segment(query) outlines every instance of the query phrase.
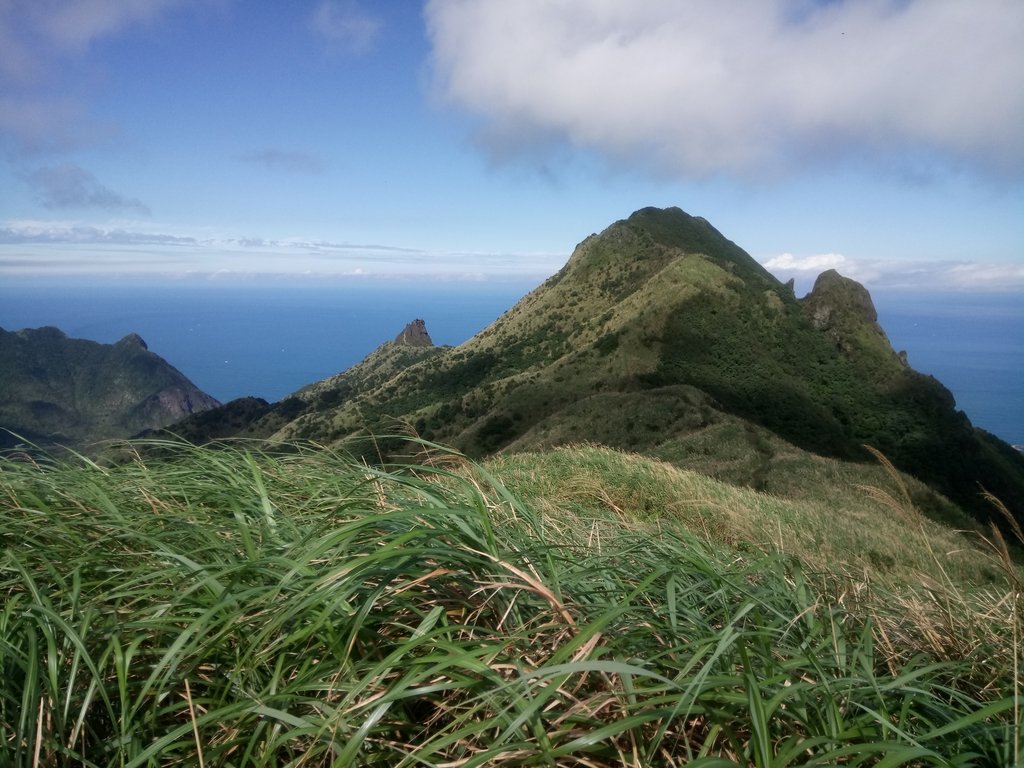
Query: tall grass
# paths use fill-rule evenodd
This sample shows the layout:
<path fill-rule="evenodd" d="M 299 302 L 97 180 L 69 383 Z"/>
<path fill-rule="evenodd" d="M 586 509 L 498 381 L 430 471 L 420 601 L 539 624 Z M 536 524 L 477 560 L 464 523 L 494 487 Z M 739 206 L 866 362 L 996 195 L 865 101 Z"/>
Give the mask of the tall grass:
<path fill-rule="evenodd" d="M 0 471 L 0 766 L 286 766 L 327 765 L 442 766 L 1011 765 L 1016 760 L 1013 681 L 1009 670 L 997 670 L 981 684 L 956 660 L 885 653 L 870 615 L 826 595 L 792 558 L 735 553 L 672 525 L 604 527 L 599 547 L 574 517 L 575 531 L 550 526 L 481 467 L 375 470 L 323 449 L 274 456 L 241 447 L 216 451 L 166 443 L 161 458 L 105 467 L 81 458 L 45 464 L 4 459 Z"/>
<path fill-rule="evenodd" d="M 863 581 L 902 584 L 953 580 L 960 585 L 1005 587 L 1006 566 L 987 557 L 992 549 L 973 533 L 925 517 L 916 506 L 921 484 L 883 464 L 861 466 L 819 459 L 827 473 L 804 467 L 787 490 L 769 494 L 738 486 L 643 455 L 626 453 L 598 445 L 577 443 L 537 453 L 504 454 L 487 460 L 487 466 L 502 478 L 503 483 L 544 515 L 556 525 L 577 510 L 585 515 L 604 508 L 617 513 L 617 526 L 644 521 L 651 523 L 682 523 L 708 539 L 739 549 L 791 554 L 816 571 L 844 571 Z"/>

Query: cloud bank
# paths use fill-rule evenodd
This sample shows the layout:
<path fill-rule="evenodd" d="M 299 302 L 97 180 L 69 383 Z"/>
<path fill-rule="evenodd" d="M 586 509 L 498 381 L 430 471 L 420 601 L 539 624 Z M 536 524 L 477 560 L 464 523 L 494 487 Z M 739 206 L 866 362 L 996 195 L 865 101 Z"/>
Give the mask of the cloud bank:
<path fill-rule="evenodd" d="M 137 245 L 151 245 L 170 246 L 174 245 L 193 246 L 199 245 L 199 241 L 194 237 L 174 235 L 156 232 L 146 232 L 122 228 L 101 228 L 88 225 L 43 221 L 15 221 L 0 227 L 0 246 L 16 244 L 52 244 L 70 246 L 85 244 L 100 244 L 132 246 Z"/>
<path fill-rule="evenodd" d="M 827 269 L 835 269 L 843 275 L 862 283 L 872 290 L 897 290 L 919 293 L 946 291 L 1024 293 L 1024 265 L 1007 263 L 981 263 L 961 261 L 889 260 L 854 258 L 837 253 L 800 255 L 786 253 L 760 261 L 764 267 L 781 280 L 794 279 L 798 295 L 808 292 L 819 274 Z"/>
<path fill-rule="evenodd" d="M 563 252 L 486 252 L 411 248 L 382 243 L 348 242 L 294 238 L 216 235 L 195 236 L 130 225 L 100 227 L 73 222 L 14 220 L 0 223 L 0 275 L 49 277 L 69 274 L 158 273 L 165 277 L 200 276 L 280 277 L 287 274 L 298 279 L 357 275 L 408 279 L 419 277 L 451 279 L 529 279 L 539 282 L 556 272 L 570 256 Z M 949 291 L 976 293 L 1024 294 L 1024 264 L 929 260 L 886 260 L 852 257 L 837 253 L 798 255 L 787 253 L 758 259 L 779 280 L 795 279 L 798 296 L 808 293 L 819 273 L 831 268 L 866 285 L 871 290 L 890 290 L 924 294 Z"/>
<path fill-rule="evenodd" d="M 553 136 L 618 162 L 688 179 L 724 174 L 754 178 L 842 160 L 909 168 L 936 157 L 953 166 L 964 165 L 999 176 L 1024 177 L 1024 4 L 1018 0 L 838 0 L 821 4 L 808 0 L 646 0 L 641 4 L 612 0 L 429 0 L 426 9 L 434 82 L 443 99 L 482 118 L 484 140 L 494 152 L 526 149 Z"/>
<path fill-rule="evenodd" d="M 104 228 L 73 222 L 17 220 L 0 223 L 0 277 L 55 277 L 71 275 L 158 275 L 162 278 L 203 277 L 253 279 L 281 279 L 287 277 L 302 280 L 358 276 L 403 279 L 483 280 L 528 279 L 539 282 L 556 271 L 568 259 L 568 254 L 535 252 L 506 253 L 410 248 L 381 243 L 339 242 L 298 238 L 265 238 L 249 236 L 191 236 L 122 226 Z"/>

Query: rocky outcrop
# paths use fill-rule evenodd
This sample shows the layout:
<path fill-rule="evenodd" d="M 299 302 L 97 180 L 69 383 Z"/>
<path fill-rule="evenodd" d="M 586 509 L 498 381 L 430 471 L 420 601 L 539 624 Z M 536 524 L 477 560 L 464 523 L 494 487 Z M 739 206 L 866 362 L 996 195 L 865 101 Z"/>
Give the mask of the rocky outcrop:
<path fill-rule="evenodd" d="M 191 415 L 208 411 L 221 405 L 217 400 L 199 390 L 193 386 L 174 384 L 148 397 L 140 406 L 140 411 L 145 414 L 144 418 L 158 422 L 162 425 L 169 424 Z"/>
<path fill-rule="evenodd" d="M 893 359 L 905 367 L 907 363 L 905 354 L 897 354 L 892 348 L 887 336 L 878 322 L 878 315 L 868 290 L 855 280 L 843 276 L 834 270 L 827 270 L 819 275 L 811 292 L 801 301 L 805 315 L 814 327 L 829 336 L 838 348 L 846 354 L 869 351 Z"/>
<path fill-rule="evenodd" d="M 820 274 L 811 292 L 804 300 L 805 311 L 814 326 L 820 330 L 827 330 L 852 321 L 863 323 L 877 323 L 877 313 L 867 289 L 859 283 L 840 274 L 833 268 Z"/>
<path fill-rule="evenodd" d="M 419 347 L 429 347 L 434 345 L 426 328 L 425 321 L 421 319 L 416 319 L 406 325 L 403 330 L 395 339 L 395 343 L 401 345 Z"/>

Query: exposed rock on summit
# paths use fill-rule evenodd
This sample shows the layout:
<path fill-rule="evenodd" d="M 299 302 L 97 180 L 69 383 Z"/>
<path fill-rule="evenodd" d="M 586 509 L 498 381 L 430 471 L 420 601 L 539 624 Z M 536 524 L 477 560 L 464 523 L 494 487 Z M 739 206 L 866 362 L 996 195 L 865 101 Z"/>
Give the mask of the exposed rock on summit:
<path fill-rule="evenodd" d="M 877 312 L 867 289 L 857 282 L 841 275 L 833 268 L 820 274 L 811 292 L 803 302 L 808 316 L 814 326 L 820 330 L 832 328 L 848 319 L 870 323 L 877 323 Z"/>
<path fill-rule="evenodd" d="M 384 342 L 359 363 L 330 377 L 306 386 L 279 402 L 271 405 L 251 398 L 231 402 L 212 411 L 188 417 L 172 427 L 171 432 L 197 442 L 228 437 L 262 438 L 279 437 L 282 430 L 291 429 L 286 438 L 303 438 L 319 434 L 325 423 L 324 415 L 344 406 L 355 394 L 369 391 L 399 376 L 405 369 L 443 353 L 451 348 L 434 346 L 423 319 L 416 319 L 409 323 L 393 340 Z"/>
<path fill-rule="evenodd" d="M 906 357 L 895 352 L 878 321 L 877 311 L 867 289 L 855 280 L 843 276 L 833 269 L 820 273 L 812 290 L 802 301 L 805 315 L 815 328 L 826 333 L 841 351 L 849 355 L 856 349 L 863 351 L 873 348 L 875 352 L 887 357 L 892 355 L 903 367 L 907 365 Z"/>
<path fill-rule="evenodd" d="M 429 347 L 434 345 L 426 328 L 425 321 L 421 319 L 416 319 L 406 325 L 403 330 L 395 339 L 395 343 L 408 346 L 423 347 Z"/>

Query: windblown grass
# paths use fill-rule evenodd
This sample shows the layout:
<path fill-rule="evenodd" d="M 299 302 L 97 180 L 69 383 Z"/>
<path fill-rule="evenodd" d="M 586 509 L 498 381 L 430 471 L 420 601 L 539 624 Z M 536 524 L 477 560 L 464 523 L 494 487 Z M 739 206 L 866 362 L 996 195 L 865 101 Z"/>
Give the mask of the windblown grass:
<path fill-rule="evenodd" d="M 911 495 L 920 485 L 888 465 L 853 467 L 846 463 L 821 459 L 821 465 L 832 474 L 802 474 L 801 487 L 817 489 L 814 496 L 793 491 L 788 495 L 767 494 L 740 487 L 647 456 L 626 453 L 598 445 L 576 444 L 534 453 L 505 454 L 488 459 L 486 466 L 502 478 L 503 483 L 555 526 L 565 526 L 568 519 L 589 520 L 603 510 L 614 512 L 619 524 L 682 525 L 703 537 L 735 549 L 764 551 L 793 556 L 812 569 L 847 574 L 859 580 L 893 584 L 942 583 L 951 578 L 957 585 L 1005 585 L 1005 565 L 988 557 L 992 550 L 979 537 L 950 528 L 919 513 Z"/>
<path fill-rule="evenodd" d="M 879 644 L 878 621 L 805 576 L 793 557 L 736 552 L 669 522 L 628 524 L 552 525 L 553 509 L 539 515 L 480 466 L 377 471 L 321 449 L 276 455 L 165 444 L 159 461 L 138 459 L 109 469 L 79 458 L 41 466 L 5 459 L 0 471 L 0 765 L 135 766 L 278 766 L 329 765 L 442 766 L 1011 765 L 1018 753 L 1013 674 L 1005 668 L 981 676 L 969 660 L 890 652 Z"/>

